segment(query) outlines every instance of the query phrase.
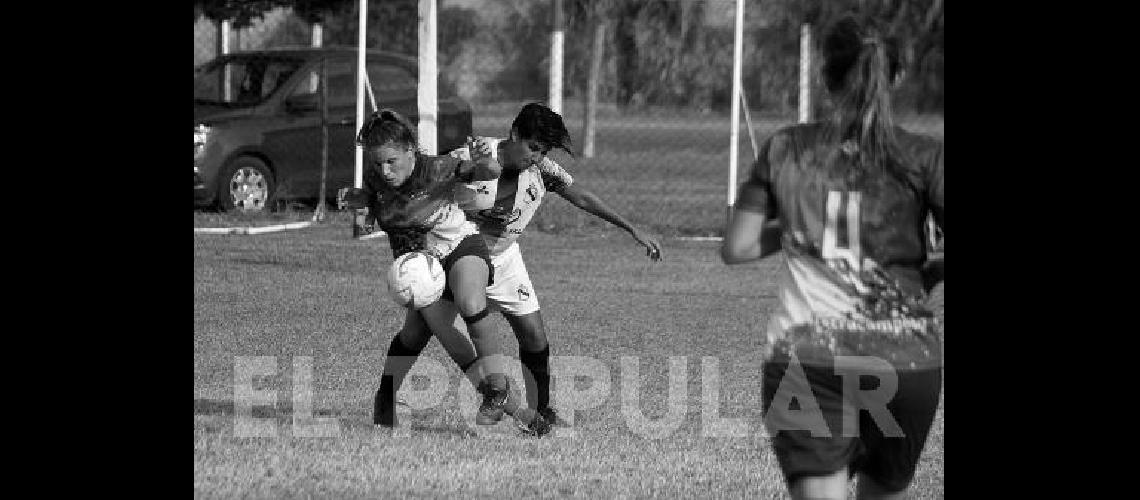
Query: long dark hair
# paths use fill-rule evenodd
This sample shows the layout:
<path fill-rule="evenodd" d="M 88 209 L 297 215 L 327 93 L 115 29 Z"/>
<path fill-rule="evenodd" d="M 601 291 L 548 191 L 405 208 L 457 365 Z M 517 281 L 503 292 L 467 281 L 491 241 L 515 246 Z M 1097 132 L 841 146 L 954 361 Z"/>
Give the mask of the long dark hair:
<path fill-rule="evenodd" d="M 882 168 L 914 189 L 913 183 L 902 167 L 902 154 L 898 146 L 892 114 L 891 97 L 892 88 L 903 69 L 901 45 L 897 39 L 884 32 L 874 20 L 847 15 L 830 27 L 823 40 L 822 48 L 824 61 L 822 73 L 825 83 L 835 102 L 835 110 L 828 124 L 829 137 L 842 144 L 842 149 L 862 167 L 869 169 Z"/>
<path fill-rule="evenodd" d="M 356 142 L 363 147 L 369 144 L 379 145 L 390 143 L 411 148 L 418 151 L 418 145 L 415 128 L 410 121 L 396 111 L 389 109 L 382 109 L 372 113 L 362 126 L 356 137 Z"/>
<path fill-rule="evenodd" d="M 562 149 L 572 156 L 575 155 L 570 147 L 571 142 L 570 135 L 565 126 L 562 118 L 559 114 L 540 102 L 533 102 L 524 105 L 512 123 L 511 127 L 519 136 L 534 140 L 551 149 Z"/>

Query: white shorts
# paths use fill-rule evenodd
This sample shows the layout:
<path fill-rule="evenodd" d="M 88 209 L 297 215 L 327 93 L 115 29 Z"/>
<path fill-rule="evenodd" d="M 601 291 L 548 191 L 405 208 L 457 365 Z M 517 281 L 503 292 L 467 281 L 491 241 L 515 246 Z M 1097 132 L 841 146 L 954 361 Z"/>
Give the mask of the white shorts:
<path fill-rule="evenodd" d="M 494 267 L 494 280 L 493 285 L 487 288 L 487 299 L 489 308 L 516 316 L 526 315 L 539 310 L 538 298 L 530 279 L 517 242 L 513 242 L 509 247 L 500 254 L 491 256 L 491 260 Z"/>

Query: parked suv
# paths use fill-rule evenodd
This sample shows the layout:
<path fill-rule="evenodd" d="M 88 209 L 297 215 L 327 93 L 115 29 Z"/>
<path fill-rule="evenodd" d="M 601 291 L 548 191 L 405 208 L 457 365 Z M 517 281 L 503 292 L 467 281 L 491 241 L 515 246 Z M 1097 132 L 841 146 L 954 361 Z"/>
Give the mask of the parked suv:
<path fill-rule="evenodd" d="M 194 190 L 195 206 L 214 205 L 226 210 L 260 211 L 272 206 L 276 200 L 319 198 L 322 161 L 322 123 L 320 70 L 324 61 L 328 85 L 327 99 L 328 163 L 325 195 L 331 199 L 338 188 L 351 185 L 354 179 L 354 155 L 357 49 L 328 47 L 241 52 L 222 56 L 195 69 L 195 163 Z M 366 69 L 378 107 L 395 109 L 417 124 L 417 61 L 413 57 L 382 51 L 368 51 Z M 472 131 L 471 107 L 455 95 L 441 80 L 438 87 L 437 155 L 461 146 Z M 364 108 L 371 113 L 371 102 Z"/>

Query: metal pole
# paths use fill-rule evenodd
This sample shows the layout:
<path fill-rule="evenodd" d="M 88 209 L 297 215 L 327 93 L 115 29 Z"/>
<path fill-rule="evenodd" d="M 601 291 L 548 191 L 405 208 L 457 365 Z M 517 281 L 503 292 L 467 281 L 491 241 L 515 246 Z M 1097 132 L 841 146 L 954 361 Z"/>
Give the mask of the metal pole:
<path fill-rule="evenodd" d="M 357 72 L 356 99 L 356 117 L 354 133 L 361 129 L 365 120 L 364 111 L 364 81 L 365 69 L 367 10 L 367 0 L 359 0 Z M 361 188 L 363 184 L 363 151 L 361 146 L 356 145 L 354 155 L 354 187 Z"/>
<path fill-rule="evenodd" d="M 799 89 L 799 123 L 805 123 L 811 121 L 811 113 L 812 95 L 811 90 L 812 54 L 811 25 L 806 23 L 801 26 L 800 48 Z"/>
<path fill-rule="evenodd" d="M 438 154 L 437 141 L 437 42 L 436 19 L 437 7 L 436 0 L 419 0 L 419 24 L 418 63 L 419 76 L 418 93 L 418 141 L 421 149 L 430 154 Z"/>
<path fill-rule="evenodd" d="M 564 34 L 564 17 L 562 0 L 553 0 L 553 17 L 549 77 L 549 104 L 552 110 L 558 113 L 562 114 L 563 76 Z"/>
<path fill-rule="evenodd" d="M 731 113 L 730 142 L 730 150 L 727 195 L 727 214 L 730 219 L 735 200 L 738 154 L 740 107 L 742 91 L 742 62 L 743 40 L 744 0 L 736 0 L 732 80 Z"/>

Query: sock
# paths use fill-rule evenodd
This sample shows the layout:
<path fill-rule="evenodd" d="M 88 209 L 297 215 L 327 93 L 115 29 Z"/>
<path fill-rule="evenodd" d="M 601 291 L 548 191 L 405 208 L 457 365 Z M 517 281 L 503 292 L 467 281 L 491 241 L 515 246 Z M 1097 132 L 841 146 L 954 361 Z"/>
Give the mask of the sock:
<path fill-rule="evenodd" d="M 390 344 L 385 361 L 380 387 L 377 392 L 374 404 L 374 423 L 378 424 L 382 423 L 391 424 L 395 411 L 395 395 L 419 355 L 421 351 L 411 349 L 405 346 L 397 335 Z"/>
<path fill-rule="evenodd" d="M 550 392 L 549 355 L 549 344 L 543 350 L 534 352 L 530 352 L 520 349 L 520 360 L 522 364 L 534 378 L 534 387 L 527 383 L 527 403 L 531 408 L 540 409 L 549 407 Z"/>

